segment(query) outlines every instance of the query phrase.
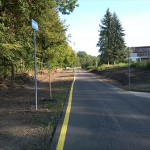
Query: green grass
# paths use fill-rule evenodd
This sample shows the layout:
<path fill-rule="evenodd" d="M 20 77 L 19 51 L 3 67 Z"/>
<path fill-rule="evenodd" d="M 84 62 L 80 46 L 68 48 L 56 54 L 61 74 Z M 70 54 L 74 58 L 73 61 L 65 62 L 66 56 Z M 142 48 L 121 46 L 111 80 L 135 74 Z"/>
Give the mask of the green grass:
<path fill-rule="evenodd" d="M 121 68 L 128 67 L 128 64 L 126 63 L 119 63 L 121 64 L 111 65 L 104 64 L 96 68 L 96 70 L 104 70 L 114 68 Z"/>
<path fill-rule="evenodd" d="M 121 63 L 113 65 L 109 64 L 111 65 L 104 64 L 100 66 L 97 67 L 91 66 L 88 67 L 87 70 L 99 70 L 100 71 L 108 69 L 117 68 L 128 68 L 128 63 Z M 145 70 L 149 70 L 150 68 L 150 61 L 142 61 L 140 62 L 131 62 L 130 65 L 132 68 L 140 69 Z"/>

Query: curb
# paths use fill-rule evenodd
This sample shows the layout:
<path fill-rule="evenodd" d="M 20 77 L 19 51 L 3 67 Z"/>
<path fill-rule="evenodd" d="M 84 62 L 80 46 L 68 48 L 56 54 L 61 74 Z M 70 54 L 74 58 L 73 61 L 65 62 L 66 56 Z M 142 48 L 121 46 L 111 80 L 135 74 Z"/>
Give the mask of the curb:
<path fill-rule="evenodd" d="M 68 98 L 64 106 L 64 108 L 62 114 L 62 115 L 59 122 L 58 123 L 57 127 L 55 131 L 54 136 L 50 145 L 50 150 L 54 150 L 58 149 L 59 150 L 63 149 L 66 136 L 68 123 L 69 121 L 70 112 L 72 103 L 72 99 L 73 89 L 75 81 L 75 73 L 74 75 L 74 79 L 71 85 L 71 86 Z M 67 115 L 67 119 L 66 117 Z"/>

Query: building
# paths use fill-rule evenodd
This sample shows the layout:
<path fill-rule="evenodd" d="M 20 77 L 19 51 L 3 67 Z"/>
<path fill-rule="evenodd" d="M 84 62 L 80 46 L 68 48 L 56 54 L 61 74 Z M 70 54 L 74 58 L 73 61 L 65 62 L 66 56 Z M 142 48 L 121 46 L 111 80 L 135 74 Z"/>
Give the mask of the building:
<path fill-rule="evenodd" d="M 134 47 L 133 53 L 130 54 L 130 57 L 131 61 L 136 61 L 134 62 L 146 60 L 150 60 L 150 46 L 145 46 L 143 47 Z"/>

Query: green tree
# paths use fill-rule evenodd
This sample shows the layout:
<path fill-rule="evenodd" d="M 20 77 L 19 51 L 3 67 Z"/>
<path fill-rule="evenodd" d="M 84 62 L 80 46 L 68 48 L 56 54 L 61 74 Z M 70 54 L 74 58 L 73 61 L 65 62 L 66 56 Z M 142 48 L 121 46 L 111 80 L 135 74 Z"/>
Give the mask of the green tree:
<path fill-rule="evenodd" d="M 96 66 L 96 57 L 94 56 L 89 55 L 84 51 L 79 51 L 77 54 L 79 58 L 80 62 L 82 68 L 85 69 L 90 66 Z"/>
<path fill-rule="evenodd" d="M 73 11 L 77 4 L 77 0 L 45 0 L 41 1 L 39 0 L 35 1 L 29 0 L 24 1 L 22 0 L 18 1 L 18 0 L 11 1 L 7 0 L 0 0 L 0 38 L 0 65 L 1 65 L 0 69 L 3 70 L 2 76 L 6 76 L 10 72 L 12 77 L 14 76 L 14 72 L 18 72 L 19 70 L 26 71 L 32 69 L 34 64 L 33 55 L 33 31 L 31 27 L 31 19 L 36 20 L 39 24 L 40 31 L 37 34 L 37 53 L 38 63 L 41 69 L 46 63 L 50 59 L 54 66 L 62 66 L 66 56 L 64 52 L 67 46 L 66 37 L 65 33 L 67 29 L 63 24 L 59 17 L 58 10 L 64 14 L 68 14 Z"/>
<path fill-rule="evenodd" d="M 77 3 L 78 0 L 56 0 L 58 8 L 59 11 L 63 14 L 69 14 L 74 11 L 75 7 L 78 7 L 80 5 L 78 4 Z"/>
<path fill-rule="evenodd" d="M 23 56 L 25 51 L 23 49 L 21 44 L 18 39 L 18 32 L 16 31 L 20 30 L 17 28 L 22 25 L 20 24 L 22 20 L 21 19 L 21 7 L 19 7 L 19 2 L 17 1 L 12 2 L 5 0 L 7 1 L 1 1 L 0 10 L 1 11 L 0 18 L 0 23 L 2 36 L 1 43 L 0 55 L 1 59 L 1 64 L 4 68 L 4 78 L 6 75 L 8 71 L 11 70 L 11 78 L 14 78 L 14 74 L 16 66 L 18 66 L 18 60 Z M 5 34 L 6 33 L 8 34 Z M 9 69 L 10 68 L 12 69 Z M 17 69 L 16 70 L 17 72 Z"/>
<path fill-rule="evenodd" d="M 113 32 L 112 37 L 112 60 L 114 63 L 114 65 L 116 61 L 119 62 L 124 61 L 124 60 L 127 56 L 125 50 L 125 46 L 124 35 L 125 37 L 124 31 L 122 27 L 121 23 L 116 14 L 114 13 L 112 17 L 112 34 Z"/>
<path fill-rule="evenodd" d="M 122 32 L 124 31 L 120 22 L 120 21 L 115 13 L 112 15 L 108 8 L 106 12 L 106 13 L 101 21 L 101 23 L 99 33 L 99 40 L 97 44 L 97 45 L 99 48 L 99 52 L 101 52 L 101 62 L 102 60 L 105 64 L 107 61 L 108 65 L 110 63 L 115 63 L 116 61 L 118 62 L 123 60 L 125 55 L 124 54 L 125 45 L 124 38 L 125 34 Z"/>
<path fill-rule="evenodd" d="M 110 9 L 107 9 L 106 14 L 105 14 L 103 19 L 101 21 L 101 25 L 98 26 L 100 26 L 99 35 L 99 40 L 97 45 L 99 48 L 99 53 L 100 51 L 103 56 L 103 60 L 105 60 L 105 62 L 108 62 L 108 65 L 111 58 L 111 34 L 112 34 L 111 31 L 111 27 L 112 15 L 109 10 Z"/>
<path fill-rule="evenodd" d="M 72 48 L 73 47 L 67 46 L 67 48 L 65 53 L 66 57 L 65 55 L 64 63 L 65 67 L 70 66 L 71 68 L 74 64 L 75 60 L 75 55 Z"/>

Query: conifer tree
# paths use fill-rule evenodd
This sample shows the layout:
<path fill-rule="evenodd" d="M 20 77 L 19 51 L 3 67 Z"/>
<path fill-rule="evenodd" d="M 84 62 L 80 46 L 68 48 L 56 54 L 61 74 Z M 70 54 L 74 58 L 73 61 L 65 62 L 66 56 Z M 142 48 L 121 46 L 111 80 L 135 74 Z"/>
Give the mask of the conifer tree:
<path fill-rule="evenodd" d="M 121 61 L 124 59 L 126 53 L 124 51 L 125 45 L 124 38 L 125 34 L 123 33 L 124 31 L 120 22 L 120 21 L 115 13 L 113 14 L 107 9 L 106 13 L 101 21 L 99 33 L 99 40 L 97 44 L 97 45 L 99 48 L 99 52 L 101 52 L 101 59 L 105 64 L 107 61 L 108 65 L 109 63 L 113 63 Z"/>
<path fill-rule="evenodd" d="M 115 12 L 112 17 L 112 60 L 115 65 L 115 63 L 117 60 L 118 62 L 123 61 L 126 57 L 125 46 L 124 35 L 125 37 L 124 31 L 122 27 L 121 23 L 116 14 Z"/>

